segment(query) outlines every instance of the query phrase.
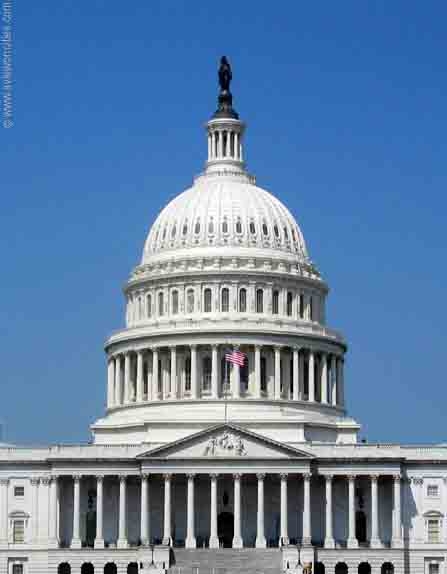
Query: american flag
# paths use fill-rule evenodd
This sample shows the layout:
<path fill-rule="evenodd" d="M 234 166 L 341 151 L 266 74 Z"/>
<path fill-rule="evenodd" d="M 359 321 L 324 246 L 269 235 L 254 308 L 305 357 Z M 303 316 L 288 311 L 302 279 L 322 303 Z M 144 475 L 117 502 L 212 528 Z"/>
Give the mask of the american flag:
<path fill-rule="evenodd" d="M 225 358 L 226 361 L 240 366 L 243 367 L 245 363 L 245 354 L 238 350 L 234 350 L 226 353 Z"/>

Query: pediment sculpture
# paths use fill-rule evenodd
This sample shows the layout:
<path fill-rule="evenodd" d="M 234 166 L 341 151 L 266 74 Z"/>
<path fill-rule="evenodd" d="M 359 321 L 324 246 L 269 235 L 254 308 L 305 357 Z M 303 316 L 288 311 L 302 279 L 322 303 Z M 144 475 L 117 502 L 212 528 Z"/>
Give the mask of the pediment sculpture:
<path fill-rule="evenodd" d="M 247 454 L 244 443 L 240 436 L 230 433 L 226 431 L 219 436 L 215 436 L 210 438 L 205 448 L 204 456 L 246 456 Z"/>

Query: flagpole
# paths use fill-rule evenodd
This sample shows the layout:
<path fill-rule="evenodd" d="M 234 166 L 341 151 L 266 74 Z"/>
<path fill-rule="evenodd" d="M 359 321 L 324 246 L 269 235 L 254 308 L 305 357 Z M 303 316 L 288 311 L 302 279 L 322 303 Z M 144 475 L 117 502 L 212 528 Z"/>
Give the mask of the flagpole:
<path fill-rule="evenodd" d="M 227 402 L 228 382 L 228 362 L 226 359 L 226 355 L 225 358 L 225 381 L 226 379 L 225 386 L 224 396 L 225 416 L 225 423 L 227 423 Z"/>

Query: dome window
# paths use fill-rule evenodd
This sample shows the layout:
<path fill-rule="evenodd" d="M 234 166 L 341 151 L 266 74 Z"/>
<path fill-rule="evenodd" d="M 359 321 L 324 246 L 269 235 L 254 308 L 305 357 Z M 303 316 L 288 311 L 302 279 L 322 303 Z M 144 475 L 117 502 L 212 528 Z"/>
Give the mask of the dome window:
<path fill-rule="evenodd" d="M 259 313 L 263 313 L 264 311 L 264 293 L 263 289 L 258 289 L 256 292 L 256 312 Z"/>
<path fill-rule="evenodd" d="M 158 297 L 158 312 L 159 316 L 163 316 L 164 314 L 164 296 L 163 292 L 159 292 Z"/>
<path fill-rule="evenodd" d="M 160 232 L 159 229 L 158 229 L 156 233 L 155 239 L 156 243 L 158 241 Z"/>
<path fill-rule="evenodd" d="M 215 234 L 214 233 L 214 222 L 212 217 L 208 225 L 208 233 L 211 235 Z"/>
<path fill-rule="evenodd" d="M 148 294 L 146 297 L 146 314 L 147 318 L 151 318 L 152 316 L 152 298 L 151 294 Z"/>
<path fill-rule="evenodd" d="M 179 295 L 177 290 L 176 290 L 172 292 L 172 314 L 176 315 L 177 313 L 178 315 L 179 307 Z"/>
<path fill-rule="evenodd" d="M 209 357 L 204 357 L 202 364 L 202 389 L 204 392 L 208 392 L 211 390 L 212 368 L 212 359 Z"/>
<path fill-rule="evenodd" d="M 287 227 L 284 227 L 284 236 L 287 241 L 288 241 L 289 237 L 288 231 Z"/>
<path fill-rule="evenodd" d="M 295 229 L 292 228 L 292 235 L 293 241 L 296 241 L 296 236 Z"/>
<path fill-rule="evenodd" d="M 187 312 L 188 314 L 192 314 L 194 311 L 194 290 L 192 289 L 188 289 L 187 294 Z"/>
<path fill-rule="evenodd" d="M 167 225 L 164 227 L 162 239 L 164 240 L 166 239 L 167 231 Z"/>
<path fill-rule="evenodd" d="M 264 220 L 262 227 L 263 232 L 264 236 L 268 237 L 267 236 L 269 235 L 268 231 L 268 227 L 266 222 Z"/>
<path fill-rule="evenodd" d="M 289 291 L 288 293 L 287 291 L 287 314 L 290 318 L 293 314 L 293 293 Z"/>
<path fill-rule="evenodd" d="M 186 236 L 188 231 L 188 224 L 186 220 L 185 223 L 184 223 L 182 232 L 183 236 Z"/>
<path fill-rule="evenodd" d="M 244 313 L 247 311 L 247 291 L 245 288 L 241 288 L 239 292 L 239 312 Z"/>
<path fill-rule="evenodd" d="M 279 292 L 280 291 L 276 290 L 274 292 L 273 290 L 272 303 L 272 310 L 273 314 L 277 315 L 279 312 Z"/>
<path fill-rule="evenodd" d="M 221 312 L 226 313 L 230 312 L 229 311 L 229 289 L 227 288 L 223 288 L 221 294 Z"/>
<path fill-rule="evenodd" d="M 256 233 L 256 229 L 254 221 L 251 221 L 249 226 L 250 232 L 253 235 L 257 234 Z"/>
<path fill-rule="evenodd" d="M 238 219 L 236 223 L 236 233 L 238 234 L 242 234 L 242 223 L 240 219 Z"/>
<path fill-rule="evenodd" d="M 228 222 L 226 216 L 222 224 L 222 232 L 225 234 L 229 233 L 228 232 Z"/>
<path fill-rule="evenodd" d="M 176 235 L 177 229 L 177 227 L 175 223 L 171 231 L 171 238 L 174 239 Z"/>
<path fill-rule="evenodd" d="M 274 230 L 275 235 L 278 239 L 280 236 L 279 229 L 277 225 L 275 223 Z"/>
<path fill-rule="evenodd" d="M 204 292 L 204 312 L 207 313 L 211 313 L 212 309 L 212 292 L 210 288 L 206 288 Z"/>
<path fill-rule="evenodd" d="M 197 236 L 200 232 L 201 227 L 200 223 L 200 219 L 201 218 L 197 219 L 195 226 L 195 233 Z"/>

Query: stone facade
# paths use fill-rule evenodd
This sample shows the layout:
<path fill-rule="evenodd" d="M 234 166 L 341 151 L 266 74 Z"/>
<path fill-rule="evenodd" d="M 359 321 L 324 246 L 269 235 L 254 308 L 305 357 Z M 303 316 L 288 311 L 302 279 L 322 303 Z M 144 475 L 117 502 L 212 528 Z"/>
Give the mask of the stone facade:
<path fill-rule="evenodd" d="M 207 125 L 208 157 L 204 173 L 162 211 L 148 234 L 140 264 L 133 271 L 126 286 L 126 325 L 107 340 L 107 410 L 92 426 L 93 444 L 31 448 L 0 445 L 0 574 L 132 573 L 196 567 L 260 572 L 401 573 L 444 574 L 447 555 L 447 447 L 367 444 L 357 442 L 359 424 L 346 413 L 344 367 L 347 344 L 343 336 L 326 324 L 327 285 L 309 256 L 302 232 L 293 216 L 275 197 L 256 185 L 255 178 L 246 172 L 243 157 L 244 125 L 233 112 L 231 117 L 215 116 Z M 244 365 L 226 360 L 235 349 L 244 355 Z"/>

